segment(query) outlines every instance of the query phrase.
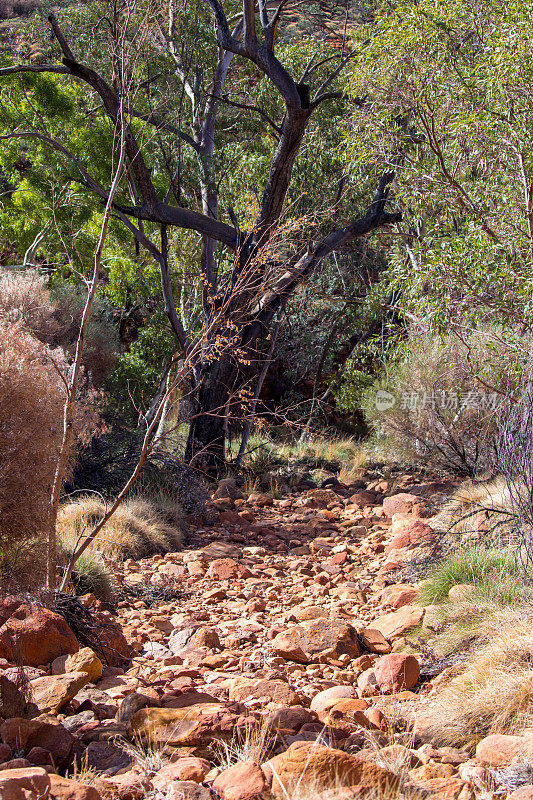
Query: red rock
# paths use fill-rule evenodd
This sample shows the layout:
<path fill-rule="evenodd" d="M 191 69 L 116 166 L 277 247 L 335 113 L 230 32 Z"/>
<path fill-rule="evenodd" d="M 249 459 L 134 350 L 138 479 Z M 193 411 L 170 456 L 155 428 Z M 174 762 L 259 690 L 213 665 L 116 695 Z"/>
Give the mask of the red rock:
<path fill-rule="evenodd" d="M 260 766 L 254 762 L 240 762 L 219 774 L 213 783 L 213 788 L 220 796 L 224 800 L 256 800 L 266 793 L 268 787 L 265 775 Z"/>
<path fill-rule="evenodd" d="M 533 800 L 533 788 L 532 784 L 527 786 L 523 786 L 515 790 L 510 794 L 508 795 L 507 800 Z"/>
<path fill-rule="evenodd" d="M 50 793 L 51 800 L 101 800 L 101 796 L 98 790 L 92 786 L 77 781 L 51 774 L 50 779 L 51 786 Z"/>
<path fill-rule="evenodd" d="M 349 686 L 339 685 L 340 686 L 335 686 L 317 693 L 313 698 L 310 705 L 311 710 L 317 712 L 325 711 L 335 706 L 341 700 L 350 699 L 354 697 L 354 690 L 353 686 Z"/>
<path fill-rule="evenodd" d="M 263 770 L 272 783 L 272 791 L 275 797 L 285 797 L 296 789 L 303 790 L 310 786 L 314 792 L 334 787 L 354 785 L 358 784 L 373 788 L 378 795 L 394 792 L 398 785 L 398 778 L 388 771 L 370 762 L 336 749 L 320 745 L 315 742 L 295 742 L 284 752 L 274 757 L 263 765 Z"/>
<path fill-rule="evenodd" d="M 98 654 L 109 667 L 122 667 L 131 659 L 134 654 L 132 647 L 128 643 L 124 635 L 120 626 L 109 612 L 97 612 L 93 611 L 94 624 L 98 626 L 98 639 L 100 647 Z"/>
<path fill-rule="evenodd" d="M 380 654 L 385 654 L 390 652 L 391 648 L 390 644 L 380 631 L 377 630 L 370 627 L 359 631 L 359 639 L 363 647 L 371 653 Z"/>
<path fill-rule="evenodd" d="M 425 796 L 429 796 L 430 800 L 459 800 L 466 785 L 460 778 L 448 777 L 441 777 L 425 780 L 416 781 L 413 785 L 415 789 L 419 789 L 423 791 Z"/>
<path fill-rule="evenodd" d="M 430 541 L 435 535 L 433 529 L 426 524 L 419 521 L 416 521 L 404 527 L 397 533 L 386 547 L 385 552 L 387 554 L 394 550 L 406 548 L 411 548 Z"/>
<path fill-rule="evenodd" d="M 4 763 L 12 759 L 13 754 L 12 749 L 6 744 L 2 743 L 0 746 L 0 764 Z"/>
<path fill-rule="evenodd" d="M 494 734 L 486 737 L 479 742 L 476 748 L 476 760 L 480 763 L 492 767 L 499 767 L 508 766 L 518 758 L 522 756 L 527 756 L 531 751 L 533 747 L 533 737 L 529 736 L 506 735 L 500 734 Z"/>
<path fill-rule="evenodd" d="M 79 647 L 76 637 L 66 622 L 63 617 L 44 608 L 23 603 L 18 606 L 0 628 L 0 657 L 30 666 L 37 666 L 49 663 L 59 656 L 71 654 L 77 652 Z"/>
<path fill-rule="evenodd" d="M 0 797 L 3 800 L 39 800 L 48 796 L 50 787 L 50 778 L 48 774 L 44 769 L 37 767 L 29 767 L 21 769 L 16 769 L 0 771 Z"/>
<path fill-rule="evenodd" d="M 395 653 L 393 654 L 385 655 L 377 661 L 374 667 L 375 676 L 379 687 L 381 691 L 387 693 L 401 691 L 405 689 L 412 689 L 416 684 L 420 676 L 420 669 L 418 661 L 415 656 L 406 654 Z"/>
<path fill-rule="evenodd" d="M 391 640 L 400 636 L 406 631 L 417 625 L 423 620 L 424 610 L 421 606 L 415 605 L 409 605 L 403 607 L 397 611 L 392 612 L 379 617 L 371 623 L 372 628 L 378 630 L 387 640 Z"/>
<path fill-rule="evenodd" d="M 363 508 L 376 505 L 376 492 L 364 490 L 360 490 L 355 493 L 349 498 L 349 502 L 359 508 Z"/>
<path fill-rule="evenodd" d="M 111 792 L 113 798 L 118 798 L 118 800 L 141 800 L 151 793 L 154 787 L 152 781 L 146 776 L 133 771 L 127 771 L 129 772 L 101 779 L 101 785 Z M 103 793 L 108 795 L 108 790 Z"/>
<path fill-rule="evenodd" d="M 211 771 L 211 763 L 205 759 L 192 756 L 175 758 L 171 755 L 172 766 L 176 768 L 172 771 L 173 776 L 173 780 L 192 781 L 199 783 L 203 782 L 206 775 Z M 165 772 L 169 765 L 167 765 L 158 771 L 158 775 Z"/>
<path fill-rule="evenodd" d="M 51 719 L 41 719 L 27 720 L 20 718 L 14 718 L 4 722 L 0 727 L 1 740 L 15 751 L 28 753 L 34 748 L 42 748 L 50 753 L 56 767 L 63 768 L 69 763 L 75 739 L 73 735 L 60 723 Z"/>
<path fill-rule="evenodd" d="M 206 573 L 206 578 L 219 581 L 226 580 L 235 580 L 242 579 L 252 576 L 250 570 L 242 564 L 231 558 L 223 558 L 212 561 Z"/>
<path fill-rule="evenodd" d="M 272 644 L 274 651 L 285 659 L 305 664 L 318 660 L 337 659 L 341 655 L 348 654 L 352 659 L 360 656 L 360 648 L 357 642 L 354 629 L 346 623 L 338 620 L 320 619 L 315 619 L 300 624 L 280 633 L 273 639 Z"/>
<path fill-rule="evenodd" d="M 409 513 L 415 504 L 420 503 L 420 498 L 412 494 L 402 492 L 389 497 L 384 498 L 382 504 L 386 514 L 391 518 L 393 514 L 400 513 Z"/>

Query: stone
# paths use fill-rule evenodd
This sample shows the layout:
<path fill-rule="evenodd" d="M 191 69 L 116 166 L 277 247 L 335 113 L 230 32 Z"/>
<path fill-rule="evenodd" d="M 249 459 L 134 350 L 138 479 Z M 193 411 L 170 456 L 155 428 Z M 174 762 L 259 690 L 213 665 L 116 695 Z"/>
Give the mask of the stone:
<path fill-rule="evenodd" d="M 101 796 L 98 790 L 93 786 L 57 775 L 50 774 L 50 797 L 54 800 L 101 800 Z"/>
<path fill-rule="evenodd" d="M 275 797 L 285 797 L 297 788 L 301 791 L 310 786 L 314 792 L 335 787 L 355 785 L 370 787 L 378 794 L 396 791 L 399 783 L 398 777 L 375 764 L 339 750 L 312 742 L 301 742 L 295 742 L 284 752 L 272 758 L 262 766 L 268 778 L 272 780 L 272 792 Z"/>
<path fill-rule="evenodd" d="M 28 753 L 35 748 L 43 748 L 50 753 L 56 767 L 61 768 L 67 766 L 70 760 L 75 740 L 72 734 L 54 718 L 42 718 L 30 720 L 19 718 L 13 718 L 4 722 L 0 727 L 0 735 L 3 742 L 16 752 Z"/>
<path fill-rule="evenodd" d="M 172 780 L 192 781 L 198 783 L 202 783 L 211 769 L 211 765 L 208 760 L 192 756 L 188 757 L 177 757 L 171 756 L 172 768 Z M 158 775 L 164 774 L 168 774 L 170 765 L 165 765 L 158 773 Z"/>
<path fill-rule="evenodd" d="M 399 692 L 407 689 L 412 689 L 418 682 L 420 675 L 420 669 L 418 661 L 415 656 L 401 653 L 396 653 L 382 656 L 373 667 L 379 688 L 383 693 Z"/>
<path fill-rule="evenodd" d="M 6 675 L 0 675 L 0 716 L 5 719 L 15 717 L 31 717 L 37 715 L 38 710 L 35 704 L 28 701 L 24 694 L 18 687 L 15 682 L 10 680 Z"/>
<path fill-rule="evenodd" d="M 358 634 L 362 647 L 369 652 L 377 654 L 386 654 L 390 652 L 391 648 L 390 644 L 380 631 L 370 627 L 362 629 Z"/>
<path fill-rule="evenodd" d="M 326 619 L 317 619 L 304 622 L 278 634 L 272 641 L 272 646 L 276 654 L 288 660 L 304 664 L 331 659 L 336 660 L 342 655 L 348 655 L 351 659 L 359 656 L 361 651 L 353 627 L 342 621 Z"/>
<path fill-rule="evenodd" d="M 99 644 L 98 653 L 99 657 L 110 667 L 123 667 L 128 663 L 134 654 L 132 647 L 128 643 L 120 626 L 110 613 L 105 611 L 98 612 L 92 611 L 94 623 L 97 627 L 98 640 Z"/>
<path fill-rule="evenodd" d="M 76 637 L 66 622 L 63 617 L 45 608 L 22 603 L 13 612 L 9 617 L 0 627 L 0 658 L 34 667 L 50 663 L 57 657 L 74 653 L 78 651 L 79 647 Z"/>
<path fill-rule="evenodd" d="M 406 605 L 398 610 L 379 617 L 372 622 L 371 627 L 377 630 L 388 640 L 392 640 L 400 636 L 405 632 L 415 626 L 421 623 L 424 615 L 424 610 L 421 606 L 415 605 Z"/>
<path fill-rule="evenodd" d="M 228 740 L 238 735 L 240 724 L 247 720 L 222 703 L 203 703 L 179 709 L 168 709 L 150 708 L 140 710 L 133 715 L 129 723 L 130 735 L 152 744 L 161 743 L 173 747 L 181 746 L 206 747 L 214 740 Z"/>
<path fill-rule="evenodd" d="M 474 585 L 468 584 L 456 584 L 449 589 L 448 593 L 448 597 L 451 602 L 456 603 L 460 603 L 467 600 L 471 599 L 476 590 Z"/>
<path fill-rule="evenodd" d="M 498 734 L 494 734 L 486 737 L 477 744 L 475 757 L 477 762 L 492 767 L 501 767 L 508 766 L 520 757 L 526 757 L 532 753 L 533 749 L 533 736 L 527 736 L 510 735 Z"/>
<path fill-rule="evenodd" d="M 145 775 L 130 770 L 122 774 L 119 774 L 101 779 L 100 784 L 105 787 L 104 792 L 105 795 L 111 794 L 113 799 L 124 800 L 142 800 L 153 793 L 154 786 L 151 780 Z"/>
<path fill-rule="evenodd" d="M 29 682 L 29 687 L 33 701 L 41 712 L 51 712 L 56 713 L 65 705 L 73 699 L 76 695 L 90 680 L 87 672 L 75 672 L 59 675 L 53 675 L 40 677 Z"/>
<path fill-rule="evenodd" d="M 519 788 L 515 790 L 508 795 L 508 800 L 533 800 L 533 785 L 526 785 Z"/>
<path fill-rule="evenodd" d="M 89 743 L 85 752 L 87 765 L 96 771 L 103 774 L 112 776 L 131 768 L 132 762 L 132 757 L 118 745 L 107 741 L 94 741 Z"/>
<path fill-rule="evenodd" d="M 85 672 L 89 675 L 90 683 L 96 683 L 102 676 L 103 666 L 101 661 L 94 651 L 87 647 L 83 647 L 78 652 L 68 656 L 62 656 L 52 662 L 52 674 L 58 674 L 76 672 Z"/>
<path fill-rule="evenodd" d="M 50 784 L 50 779 L 48 774 L 43 768 L 37 767 L 28 767 L 19 769 L 8 769 L 0 771 L 0 797 L 3 800 L 40 800 L 49 796 Z"/>
<path fill-rule="evenodd" d="M 341 700 L 350 699 L 354 697 L 355 690 L 354 690 L 353 686 L 348 686 L 338 685 L 322 691 L 315 695 L 311 701 L 310 708 L 312 711 L 319 712 L 325 711 L 335 706 Z"/>
<path fill-rule="evenodd" d="M 233 680 L 229 690 L 229 701 L 244 702 L 248 700 L 264 699 L 265 702 L 273 702 L 285 706 L 293 706 L 298 705 L 302 702 L 302 698 L 293 690 L 287 682 L 279 680 L 258 680 L 243 678 L 237 678 Z"/>
<path fill-rule="evenodd" d="M 212 795 L 209 789 L 192 781 L 173 781 L 166 787 L 166 800 L 212 800 Z"/>
<path fill-rule="evenodd" d="M 273 733 L 282 736 L 296 735 L 303 725 L 316 721 L 316 715 L 305 708 L 301 706 L 294 706 L 290 708 L 282 708 L 275 711 L 270 714 L 267 719 L 269 728 Z"/>
<path fill-rule="evenodd" d="M 257 763 L 249 761 L 238 763 L 220 773 L 213 783 L 213 788 L 223 800 L 256 800 L 269 794 L 267 781 L 264 773 Z"/>
<path fill-rule="evenodd" d="M 384 498 L 382 502 L 383 508 L 387 516 L 391 517 L 395 514 L 399 513 L 402 514 L 409 513 L 412 509 L 414 505 L 420 502 L 420 498 L 412 494 L 402 492 L 391 496 Z"/>
<path fill-rule="evenodd" d="M 231 558 L 223 558 L 212 561 L 206 573 L 206 578 L 217 581 L 242 579 L 252 576 L 250 570 L 242 564 Z"/>

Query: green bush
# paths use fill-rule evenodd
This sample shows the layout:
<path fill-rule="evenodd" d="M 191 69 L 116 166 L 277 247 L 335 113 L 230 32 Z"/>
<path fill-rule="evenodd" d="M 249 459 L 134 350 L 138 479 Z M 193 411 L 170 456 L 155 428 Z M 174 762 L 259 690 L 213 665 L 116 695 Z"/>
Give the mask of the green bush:
<path fill-rule="evenodd" d="M 503 606 L 512 606 L 524 601 L 531 593 L 517 569 L 513 556 L 510 552 L 474 548 L 458 550 L 433 570 L 429 575 L 420 592 L 420 601 L 426 605 L 448 601 L 449 590 L 456 585 L 469 584 L 474 587 L 473 598 L 489 600 Z"/>

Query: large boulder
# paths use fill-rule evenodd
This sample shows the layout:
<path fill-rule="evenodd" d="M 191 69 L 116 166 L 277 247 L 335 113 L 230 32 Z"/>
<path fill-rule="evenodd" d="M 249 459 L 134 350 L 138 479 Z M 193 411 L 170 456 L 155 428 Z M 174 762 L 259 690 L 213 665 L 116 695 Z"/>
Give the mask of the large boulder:
<path fill-rule="evenodd" d="M 278 634 L 271 643 L 276 654 L 287 660 L 305 664 L 318 661 L 336 660 L 342 655 L 349 655 L 352 659 L 357 657 L 361 654 L 355 631 L 350 625 L 342 621 L 326 619 L 315 619 L 304 622 Z"/>
<path fill-rule="evenodd" d="M 0 772 L 0 797 L 3 800 L 38 800 L 49 796 L 50 784 L 50 779 L 47 773 L 43 768 L 35 767 L 28 767 L 19 769 L 7 769 Z"/>
<path fill-rule="evenodd" d="M 533 755 L 533 736 L 523 735 L 525 736 L 515 735 L 493 734 L 486 737 L 479 742 L 476 748 L 476 762 L 495 768 L 508 766 L 518 760 L 523 760 L 529 758 Z"/>
<path fill-rule="evenodd" d="M 37 678 L 29 682 L 28 686 L 31 692 L 31 696 L 33 701 L 41 712 L 49 712 L 56 713 L 65 705 L 72 700 L 83 687 L 89 683 L 90 678 L 87 672 L 73 672 L 60 675 L 48 675 Z"/>
<path fill-rule="evenodd" d="M 265 775 L 258 764 L 249 761 L 247 762 L 240 762 L 225 770 L 218 775 L 213 784 L 213 788 L 223 800 L 258 800 L 269 793 L 267 791 L 268 787 Z"/>
<path fill-rule="evenodd" d="M 143 742 L 148 742 L 152 745 L 160 743 L 170 747 L 183 747 L 206 748 L 215 740 L 230 740 L 255 724 L 255 717 L 244 717 L 230 707 L 222 703 L 201 703 L 196 705 L 177 709 L 153 708 L 145 708 L 138 711 L 131 717 L 128 727 L 130 736 Z"/>
<path fill-rule="evenodd" d="M 58 657 L 75 653 L 79 650 L 79 644 L 73 632 L 66 622 L 63 617 L 45 608 L 21 603 L 12 612 L 0 627 L 0 658 L 34 667 L 48 664 Z"/>
<path fill-rule="evenodd" d="M 315 742 L 295 742 L 284 752 L 272 758 L 262 766 L 268 778 L 272 780 L 272 792 L 275 797 L 285 797 L 296 789 L 303 791 L 307 787 L 315 792 L 335 787 L 359 785 L 372 788 L 378 796 L 387 796 L 395 791 L 398 786 L 399 780 L 397 776 L 375 764 L 339 750 L 320 745 Z"/>
<path fill-rule="evenodd" d="M 374 665 L 374 673 L 380 690 L 385 693 L 390 693 L 396 691 L 411 690 L 416 684 L 420 676 L 420 668 L 416 656 L 399 653 L 393 654 L 385 655 Z"/>
<path fill-rule="evenodd" d="M 13 717 L 30 717 L 35 716 L 38 712 L 37 706 L 33 703 L 28 701 L 23 691 L 19 688 L 15 682 L 10 680 L 6 675 L 0 675 L 0 717 L 7 719 Z"/>
<path fill-rule="evenodd" d="M 0 727 L 0 736 L 3 742 L 17 752 L 27 754 L 35 748 L 41 748 L 50 753 L 54 764 L 57 768 L 63 768 L 69 764 L 72 756 L 75 738 L 71 732 L 53 718 L 42 717 L 32 720 L 17 718 L 6 720 Z"/>

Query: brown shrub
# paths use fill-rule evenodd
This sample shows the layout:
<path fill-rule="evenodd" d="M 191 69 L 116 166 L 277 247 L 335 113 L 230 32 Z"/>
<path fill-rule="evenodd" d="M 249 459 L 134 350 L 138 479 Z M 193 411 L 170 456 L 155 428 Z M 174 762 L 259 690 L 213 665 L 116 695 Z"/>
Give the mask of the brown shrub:
<path fill-rule="evenodd" d="M 11 325 L 0 319 L 0 575 L 3 584 L 9 580 L 17 579 L 25 584 L 39 580 L 48 523 L 50 493 L 61 436 L 63 393 L 60 379 L 43 352 L 42 346 L 18 323 Z"/>
<path fill-rule="evenodd" d="M 0 315 L 11 321 L 22 321 L 27 329 L 39 340 L 53 348 L 62 348 L 69 356 L 73 356 L 80 328 L 85 301 L 85 291 L 68 284 L 54 287 L 50 290 L 43 275 L 34 270 L 8 271 L 0 275 Z M 116 362 L 116 356 L 120 346 L 117 327 L 112 318 L 112 308 L 99 298 L 96 299 L 89 322 L 83 357 L 84 368 L 94 382 L 98 383 L 111 371 Z"/>
<path fill-rule="evenodd" d="M 68 374 L 69 366 L 64 353 L 59 349 L 51 351 L 27 331 L 21 322 L 10 323 L 4 317 L 0 317 L 0 579 L 3 589 L 8 583 L 17 582 L 26 586 L 38 583 L 42 576 L 43 556 L 49 521 L 50 494 L 62 433 L 62 422 L 65 387 L 63 380 Z M 75 421 L 76 438 L 88 441 L 98 427 L 98 416 L 92 406 L 92 399 L 89 395 L 85 401 L 78 404 Z"/>

